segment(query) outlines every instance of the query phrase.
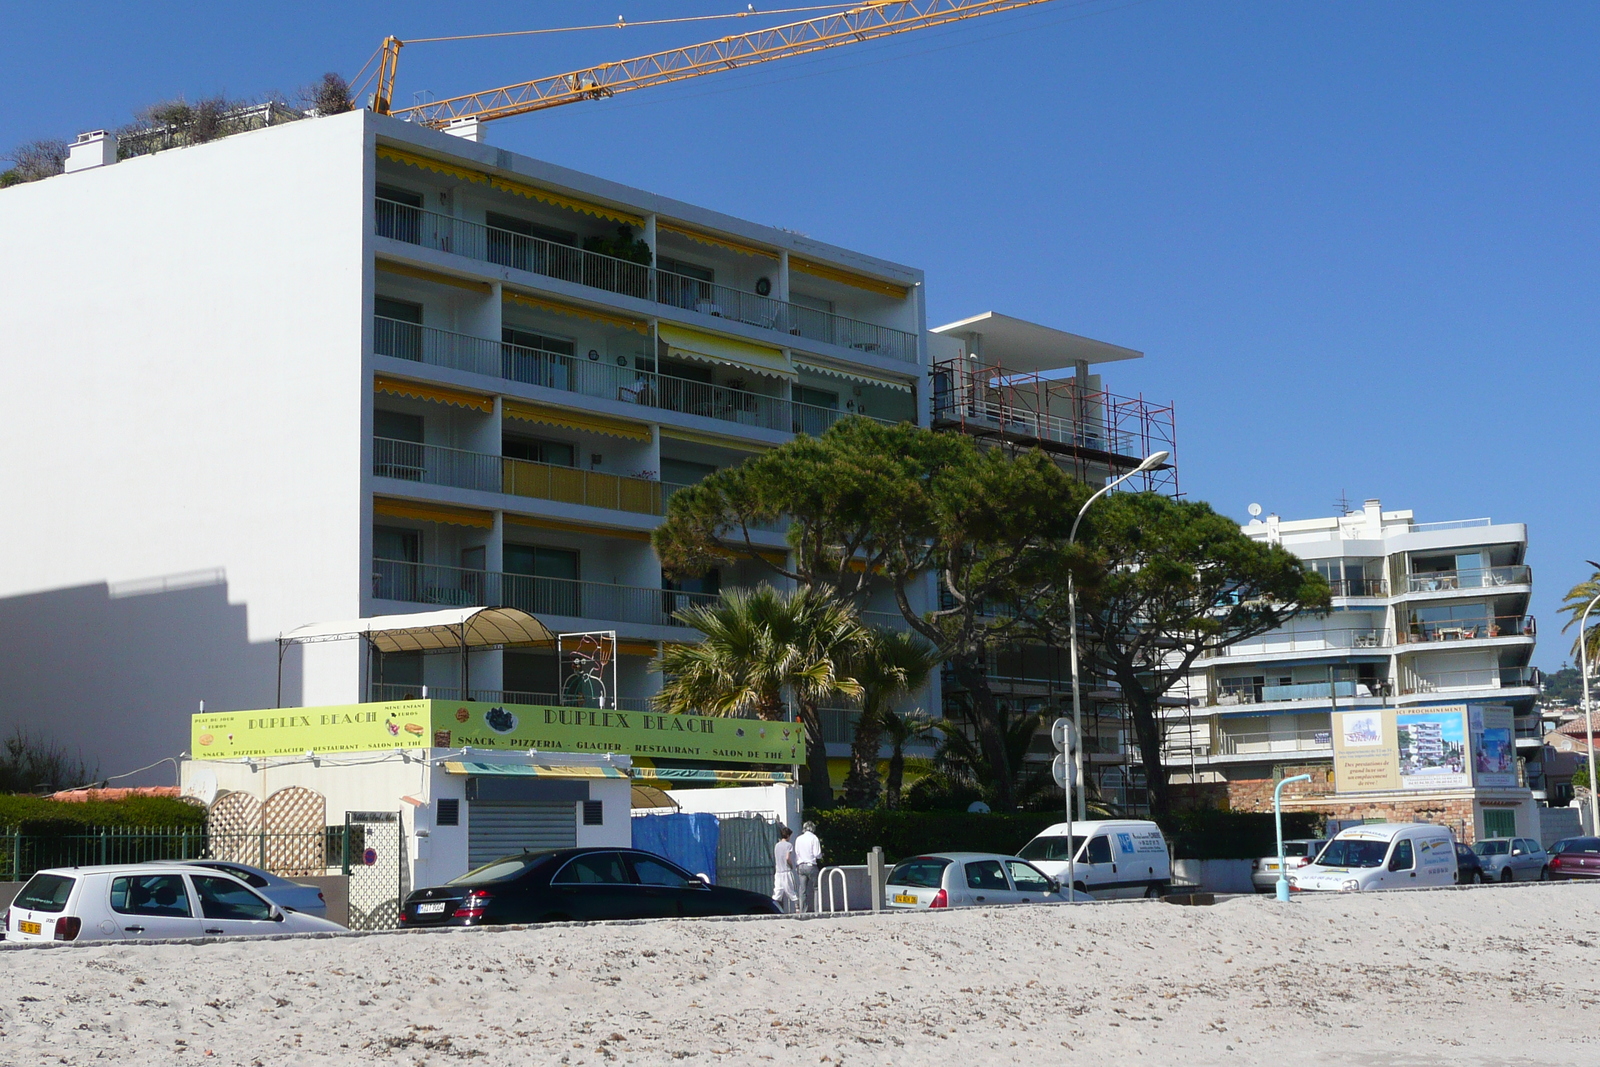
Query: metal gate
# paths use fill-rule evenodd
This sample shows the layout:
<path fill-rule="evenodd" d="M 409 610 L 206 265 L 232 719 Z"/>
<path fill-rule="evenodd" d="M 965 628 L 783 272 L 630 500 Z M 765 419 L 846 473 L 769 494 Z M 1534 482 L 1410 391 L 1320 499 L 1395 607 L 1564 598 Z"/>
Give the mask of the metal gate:
<path fill-rule="evenodd" d="M 575 801 L 473 801 L 468 802 L 468 867 L 474 868 L 502 857 L 524 851 L 574 847 L 576 843 L 577 806 Z"/>
<path fill-rule="evenodd" d="M 769 896 L 774 889 L 774 848 L 779 838 L 779 825 L 776 819 L 758 815 L 719 816 L 719 830 L 716 880 L 718 885 L 736 887 Z"/>
<path fill-rule="evenodd" d="M 410 889 L 403 823 L 398 812 L 346 811 L 342 847 L 342 867 L 348 881 L 349 927 L 355 930 L 392 929 L 398 927 L 399 907 Z"/>

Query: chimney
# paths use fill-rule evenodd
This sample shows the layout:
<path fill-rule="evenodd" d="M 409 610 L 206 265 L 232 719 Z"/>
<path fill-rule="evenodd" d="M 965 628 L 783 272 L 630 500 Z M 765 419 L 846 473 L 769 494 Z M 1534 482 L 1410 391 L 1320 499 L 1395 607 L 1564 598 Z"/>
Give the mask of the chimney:
<path fill-rule="evenodd" d="M 1377 499 L 1366 499 L 1364 503 L 1364 524 L 1369 536 L 1373 538 L 1382 538 L 1382 524 L 1381 501 Z"/>
<path fill-rule="evenodd" d="M 464 118 L 455 120 L 445 127 L 443 132 L 458 137 L 477 143 L 484 143 L 484 128 L 485 124 L 480 118 Z"/>
<path fill-rule="evenodd" d="M 69 153 L 63 168 L 67 173 L 113 164 L 117 161 L 117 151 L 118 141 L 115 135 L 103 130 L 98 130 L 81 133 L 69 148 Z"/>

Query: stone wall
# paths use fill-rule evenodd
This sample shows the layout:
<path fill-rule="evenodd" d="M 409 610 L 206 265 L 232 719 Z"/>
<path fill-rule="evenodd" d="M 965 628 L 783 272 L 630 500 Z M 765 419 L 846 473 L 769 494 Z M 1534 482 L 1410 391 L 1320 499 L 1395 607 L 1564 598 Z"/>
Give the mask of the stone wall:
<path fill-rule="evenodd" d="M 1231 810 L 1246 812 L 1272 812 L 1273 792 L 1279 779 L 1269 778 L 1233 778 L 1226 783 L 1228 806 Z M 1292 798 L 1334 793 L 1334 787 L 1331 777 L 1331 766 L 1325 763 L 1300 766 L 1286 765 L 1282 768 L 1282 777 L 1291 777 L 1301 774 L 1309 774 L 1313 779 L 1309 782 L 1294 783 L 1284 788 L 1283 797 L 1286 802 Z"/>

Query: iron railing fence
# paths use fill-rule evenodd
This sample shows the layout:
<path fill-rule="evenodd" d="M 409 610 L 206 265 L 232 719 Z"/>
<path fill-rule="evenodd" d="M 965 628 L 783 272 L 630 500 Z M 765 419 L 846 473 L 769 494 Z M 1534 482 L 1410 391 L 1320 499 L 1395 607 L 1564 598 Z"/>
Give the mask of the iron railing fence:
<path fill-rule="evenodd" d="M 1330 685 L 1327 681 L 1281 685 L 1257 684 L 1253 682 L 1219 682 L 1211 701 L 1214 706 L 1229 706 L 1288 701 L 1326 700 L 1341 698 L 1374 697 L 1379 695 L 1373 687 L 1355 680 L 1337 680 Z"/>
<path fill-rule="evenodd" d="M 1413 574 L 1408 577 L 1408 591 L 1413 593 L 1497 587 L 1508 585 L 1523 585 L 1531 583 L 1531 568 L 1526 565 L 1505 566 L 1452 570 Z"/>
<path fill-rule="evenodd" d="M 1393 644 L 1392 634 L 1387 630 L 1371 627 L 1342 627 L 1298 632 L 1274 632 L 1216 650 L 1216 656 L 1233 657 L 1354 648 L 1376 648 Z"/>
<path fill-rule="evenodd" d="M 1402 673 L 1401 694 L 1407 695 L 1443 692 L 1454 690 L 1531 687 L 1539 684 L 1536 669 L 1529 667 L 1506 668 L 1488 667 L 1487 668 L 1451 671 L 1419 672 L 1406 668 Z"/>
<path fill-rule="evenodd" d="M 432 212 L 418 207 L 378 198 L 375 205 L 375 234 L 396 240 L 715 317 L 726 318 L 773 331 L 865 351 L 910 363 L 918 361 L 916 334 L 738 290 L 599 253 Z"/>
<path fill-rule="evenodd" d="M 540 617 L 549 615 L 660 626 L 680 626 L 672 614 L 696 604 L 717 602 L 716 594 L 659 589 L 380 559 L 374 560 L 373 595 L 381 599 L 460 606 L 501 606 L 518 608 Z"/>
<path fill-rule="evenodd" d="M 502 346 L 500 342 L 381 316 L 374 316 L 374 352 L 379 355 L 495 377 L 505 377 Z"/>
<path fill-rule="evenodd" d="M 1517 637 L 1536 638 L 1537 628 L 1534 616 L 1490 616 L 1486 614 L 1442 620 L 1412 619 L 1400 629 L 1399 635 L 1402 643 L 1427 643 Z"/>
<path fill-rule="evenodd" d="M 282 876 L 308 876 L 339 872 L 343 828 L 336 825 L 313 831 L 214 833 L 202 827 L 91 827 L 75 834 L 31 833 L 21 827 L 0 828 L 0 880 L 23 881 L 40 870 L 65 867 L 206 859 L 227 860 L 258 867 Z"/>

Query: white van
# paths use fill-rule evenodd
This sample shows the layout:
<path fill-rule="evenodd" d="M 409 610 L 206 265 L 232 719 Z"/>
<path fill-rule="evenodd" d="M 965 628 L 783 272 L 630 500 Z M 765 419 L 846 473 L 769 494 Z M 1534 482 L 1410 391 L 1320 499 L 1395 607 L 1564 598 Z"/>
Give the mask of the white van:
<path fill-rule="evenodd" d="M 1031 840 L 1017 853 L 1046 874 L 1066 882 L 1069 853 L 1074 856 L 1073 869 L 1074 887 L 1100 899 L 1159 896 L 1171 881 L 1171 856 L 1158 825 L 1146 820 L 1103 820 L 1054 824 Z"/>
<path fill-rule="evenodd" d="M 1287 873 L 1291 891 L 1360 891 L 1454 885 L 1458 873 L 1454 837 L 1448 828 L 1422 823 L 1360 825 L 1342 830 L 1325 846 L 1312 863 Z"/>

